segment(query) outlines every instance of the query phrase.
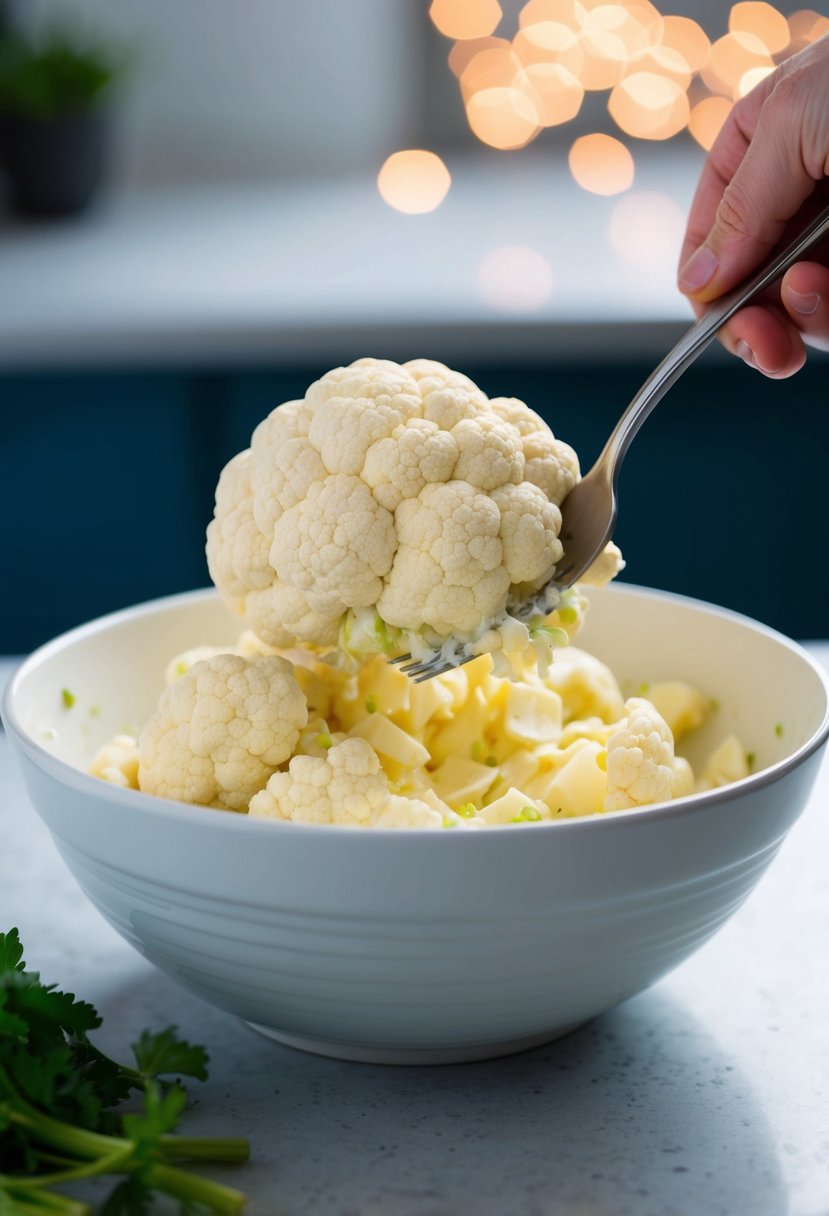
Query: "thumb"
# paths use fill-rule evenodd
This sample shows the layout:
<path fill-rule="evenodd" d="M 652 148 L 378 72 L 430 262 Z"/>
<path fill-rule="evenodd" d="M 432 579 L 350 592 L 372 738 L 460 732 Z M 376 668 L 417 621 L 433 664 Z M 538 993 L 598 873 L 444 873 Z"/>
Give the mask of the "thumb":
<path fill-rule="evenodd" d="M 720 198 L 713 224 L 704 241 L 683 266 L 679 276 L 680 289 L 699 303 L 709 302 L 739 283 L 760 265 L 780 238 L 786 225 L 814 190 L 815 182 L 806 170 L 800 155 L 800 129 L 801 99 L 782 81 L 768 97 L 760 113 L 754 134 L 742 160 Z"/>

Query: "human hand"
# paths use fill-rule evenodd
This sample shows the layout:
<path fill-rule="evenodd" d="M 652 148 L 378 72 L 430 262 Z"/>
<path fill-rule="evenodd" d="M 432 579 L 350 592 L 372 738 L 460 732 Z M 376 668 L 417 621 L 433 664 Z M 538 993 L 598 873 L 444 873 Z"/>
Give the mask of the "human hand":
<path fill-rule="evenodd" d="M 679 287 L 691 300 L 697 315 L 712 301 L 747 277 L 785 234 L 794 237 L 829 201 L 829 34 L 786 61 L 734 106 L 706 160 L 691 208 L 680 260 Z M 829 249 L 822 248 L 814 261 L 798 262 L 754 304 L 737 312 L 719 335 L 725 347 L 771 378 L 786 378 L 801 368 L 806 358 L 805 344 L 829 349 Z"/>

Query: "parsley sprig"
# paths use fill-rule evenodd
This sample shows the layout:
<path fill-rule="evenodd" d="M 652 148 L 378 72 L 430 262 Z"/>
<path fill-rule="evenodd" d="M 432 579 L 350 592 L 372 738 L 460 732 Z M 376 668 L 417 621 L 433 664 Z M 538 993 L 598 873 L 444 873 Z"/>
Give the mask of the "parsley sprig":
<path fill-rule="evenodd" d="M 144 1031 L 132 1048 L 136 1067 L 121 1066 L 97 1049 L 87 1036 L 102 1023 L 93 1006 L 40 981 L 39 973 L 27 970 L 17 929 L 0 934 L 0 1216 L 91 1216 L 93 1208 L 54 1189 L 68 1183 L 101 1176 L 123 1176 L 99 1211 L 101 1216 L 148 1216 L 153 1193 L 164 1193 L 178 1200 L 182 1216 L 210 1213 L 227 1216 L 242 1212 L 245 1198 L 240 1191 L 206 1180 L 175 1164 L 179 1161 L 243 1162 L 249 1157 L 248 1141 L 234 1138 L 193 1138 L 174 1134 L 188 1097 L 179 1077 L 207 1078 L 207 1052 L 179 1038 L 175 1025 L 156 1033 Z M 142 1095 L 140 1109 L 126 1113 L 119 1108 L 135 1089 Z"/>

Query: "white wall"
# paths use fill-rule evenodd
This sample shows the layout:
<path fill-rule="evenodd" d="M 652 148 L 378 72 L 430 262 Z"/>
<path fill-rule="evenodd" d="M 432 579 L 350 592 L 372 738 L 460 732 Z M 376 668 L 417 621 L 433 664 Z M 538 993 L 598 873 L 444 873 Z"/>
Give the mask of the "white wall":
<path fill-rule="evenodd" d="M 25 0 L 17 5 L 20 16 L 38 23 L 51 22 L 117 39 L 133 50 L 135 65 L 124 92 L 121 120 L 122 171 L 143 177 L 262 177 L 333 172 L 373 166 L 412 137 L 421 64 L 419 33 L 424 19 L 418 0 Z"/>

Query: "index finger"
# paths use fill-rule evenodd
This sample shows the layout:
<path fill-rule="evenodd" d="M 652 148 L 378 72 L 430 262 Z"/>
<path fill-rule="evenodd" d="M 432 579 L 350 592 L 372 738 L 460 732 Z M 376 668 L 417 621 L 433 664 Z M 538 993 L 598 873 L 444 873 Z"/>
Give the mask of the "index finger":
<path fill-rule="evenodd" d="M 724 192 L 742 162 L 756 129 L 761 109 L 772 90 L 777 76 L 776 71 L 764 79 L 732 108 L 705 161 L 691 206 L 679 260 L 679 270 L 683 267 L 692 255 L 704 242 L 714 223 L 718 207 Z"/>

